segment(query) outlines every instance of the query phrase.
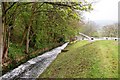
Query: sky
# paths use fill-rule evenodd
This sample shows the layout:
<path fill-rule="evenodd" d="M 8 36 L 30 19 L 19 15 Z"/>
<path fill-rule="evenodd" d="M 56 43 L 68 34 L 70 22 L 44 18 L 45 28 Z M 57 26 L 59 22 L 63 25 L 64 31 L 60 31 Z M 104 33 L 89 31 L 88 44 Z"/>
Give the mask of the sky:
<path fill-rule="evenodd" d="M 112 24 L 113 23 L 118 22 L 118 3 L 120 0 L 95 0 L 97 1 L 94 0 L 96 2 L 93 4 L 93 6 L 94 10 L 90 12 L 85 12 L 84 14 L 85 20 L 88 20 L 96 22 L 98 25 L 103 26 L 108 24 Z M 93 0 L 89 0 L 89 1 L 93 1 Z"/>

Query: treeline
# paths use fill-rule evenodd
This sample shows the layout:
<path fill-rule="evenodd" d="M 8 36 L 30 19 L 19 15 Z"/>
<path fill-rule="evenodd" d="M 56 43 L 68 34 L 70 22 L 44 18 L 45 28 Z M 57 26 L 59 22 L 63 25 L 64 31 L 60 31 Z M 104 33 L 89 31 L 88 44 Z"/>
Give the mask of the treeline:
<path fill-rule="evenodd" d="M 100 34 L 104 37 L 118 37 L 118 23 L 113 23 L 115 24 L 111 24 L 109 25 L 103 26 L 101 33 L 103 34 Z"/>
<path fill-rule="evenodd" d="M 0 34 L 1 38 L 0 43 L 1 41 L 1 45 L 3 45 L 1 48 L 2 59 L 2 63 L 5 63 L 8 59 L 9 61 L 9 56 L 13 56 L 16 52 L 16 54 L 20 51 L 18 50 L 14 50 L 17 49 L 22 49 L 20 52 L 24 53 L 28 58 L 31 53 L 37 54 L 35 53 L 39 53 L 42 49 L 48 50 L 50 46 L 51 47 L 57 46 L 64 43 L 64 42 L 72 40 L 78 32 L 79 30 L 81 17 L 80 16 L 80 12 L 79 12 L 76 10 L 84 11 L 82 10 L 87 11 L 92 9 L 91 6 L 91 4 L 83 1 L 84 2 L 3 2 L 1 3 L 2 11 L 2 25 L 1 29 L 3 33 L 4 34 Z M 16 57 L 19 58 L 21 57 Z"/>
<path fill-rule="evenodd" d="M 85 34 L 91 37 L 100 37 L 99 33 L 99 29 L 98 25 L 94 22 L 93 21 L 89 21 L 85 23 L 81 26 L 80 31 L 80 32 Z"/>

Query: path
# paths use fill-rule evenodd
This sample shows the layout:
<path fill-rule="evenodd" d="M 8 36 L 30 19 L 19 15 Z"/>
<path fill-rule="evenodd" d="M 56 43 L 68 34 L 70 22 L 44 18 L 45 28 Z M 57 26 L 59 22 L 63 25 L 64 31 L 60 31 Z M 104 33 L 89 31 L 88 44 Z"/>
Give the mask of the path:
<path fill-rule="evenodd" d="M 79 34 L 85 37 L 86 39 L 87 37 L 87 40 L 91 41 L 89 42 L 100 40 L 120 40 L 120 38 L 116 37 L 101 37 L 97 38 L 95 37 L 91 37 L 83 33 L 78 32 L 80 33 Z"/>
<path fill-rule="evenodd" d="M 79 32 L 79 34 L 91 40 L 91 37 L 82 33 Z"/>

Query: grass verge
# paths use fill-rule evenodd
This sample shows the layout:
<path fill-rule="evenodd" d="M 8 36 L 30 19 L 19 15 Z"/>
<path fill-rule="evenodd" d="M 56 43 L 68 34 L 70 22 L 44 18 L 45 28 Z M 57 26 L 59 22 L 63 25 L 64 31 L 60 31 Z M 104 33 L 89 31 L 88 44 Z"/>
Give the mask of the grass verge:
<path fill-rule="evenodd" d="M 66 52 L 63 52 L 59 55 L 58 56 L 56 60 L 54 61 L 53 62 L 39 77 L 40 78 L 118 78 L 118 45 L 117 41 L 112 41 L 108 40 L 110 41 L 97 41 L 89 43 L 87 41 L 83 41 L 77 42 L 74 44 L 69 45 L 69 46 L 65 49 L 69 51 Z"/>

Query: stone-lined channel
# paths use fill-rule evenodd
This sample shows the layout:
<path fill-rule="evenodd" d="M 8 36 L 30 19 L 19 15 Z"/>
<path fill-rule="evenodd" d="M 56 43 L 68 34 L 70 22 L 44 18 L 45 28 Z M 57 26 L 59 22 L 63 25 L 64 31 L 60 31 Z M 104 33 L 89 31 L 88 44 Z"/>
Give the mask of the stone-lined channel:
<path fill-rule="evenodd" d="M 57 56 L 60 52 L 61 54 L 61 50 L 62 50 L 69 44 L 67 43 L 63 44 L 63 45 L 52 50 L 43 54 L 44 55 L 41 55 L 30 60 L 23 64 L 22 64 L 13 70 L 9 72 L 8 72 L 1 77 L 0 78 L 2 78 L 2 80 L 9 80 L 7 79 L 12 80 L 24 78 L 32 78 L 32 80 L 36 80 L 34 79 L 37 78 L 50 64 Z"/>

